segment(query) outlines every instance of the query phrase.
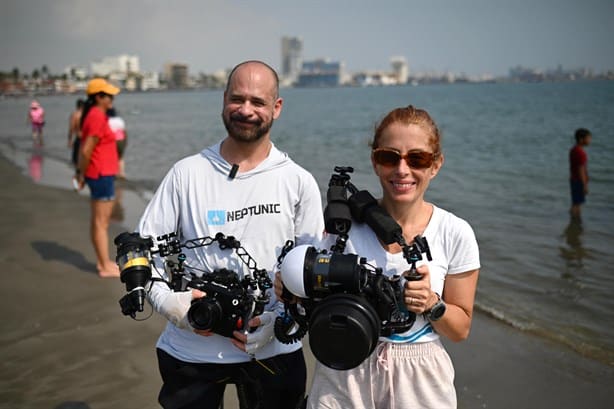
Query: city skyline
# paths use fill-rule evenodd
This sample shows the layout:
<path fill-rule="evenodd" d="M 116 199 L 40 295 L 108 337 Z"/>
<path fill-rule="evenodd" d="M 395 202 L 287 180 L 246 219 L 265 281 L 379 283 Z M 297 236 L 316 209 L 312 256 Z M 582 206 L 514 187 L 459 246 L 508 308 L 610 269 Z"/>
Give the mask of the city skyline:
<path fill-rule="evenodd" d="M 209 73 L 228 68 L 245 59 L 261 59 L 281 70 L 281 40 L 284 36 L 301 38 L 303 42 L 303 60 L 326 58 L 342 62 L 347 71 L 389 70 L 391 57 L 402 56 L 407 60 L 411 72 L 451 72 L 475 76 L 487 74 L 495 76 L 507 75 L 509 69 L 518 65 L 534 68 L 550 69 L 562 66 L 567 69 L 587 67 L 600 72 L 614 69 L 614 54 L 611 42 L 614 32 L 609 23 L 614 11 L 614 2 L 595 0 L 582 2 L 569 0 L 555 1 L 542 0 L 509 2 L 476 0 L 463 2 L 444 0 L 426 3 L 414 1 L 315 1 L 308 4 L 263 0 L 254 5 L 244 0 L 226 1 L 179 0 L 171 3 L 158 0 L 108 1 L 104 2 L 69 0 L 10 0 L 1 6 L 0 28 L 2 64 L 0 70 L 7 72 L 16 67 L 27 73 L 46 64 L 51 72 L 60 72 L 69 65 L 89 67 L 91 62 L 108 55 L 139 55 L 142 70 L 159 72 L 167 61 L 181 62 L 189 65 L 191 73 Z"/>

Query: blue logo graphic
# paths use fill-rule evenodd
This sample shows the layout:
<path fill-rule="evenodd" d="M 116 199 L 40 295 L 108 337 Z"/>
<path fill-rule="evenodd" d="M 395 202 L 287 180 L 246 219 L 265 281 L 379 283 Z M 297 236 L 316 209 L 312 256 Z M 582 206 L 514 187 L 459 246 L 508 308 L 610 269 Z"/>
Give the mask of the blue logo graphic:
<path fill-rule="evenodd" d="M 207 213 L 207 223 L 210 225 L 224 225 L 226 220 L 226 214 L 225 210 L 209 210 Z"/>

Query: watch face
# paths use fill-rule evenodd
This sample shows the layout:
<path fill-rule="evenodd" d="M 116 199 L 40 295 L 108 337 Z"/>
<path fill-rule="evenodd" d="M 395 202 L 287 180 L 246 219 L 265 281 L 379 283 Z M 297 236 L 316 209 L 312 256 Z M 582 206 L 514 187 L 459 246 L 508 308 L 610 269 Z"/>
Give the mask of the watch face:
<path fill-rule="evenodd" d="M 435 304 L 431 310 L 430 315 L 430 319 L 433 320 L 438 320 L 444 314 L 446 309 L 446 305 L 443 302 L 439 301 L 439 302 Z"/>

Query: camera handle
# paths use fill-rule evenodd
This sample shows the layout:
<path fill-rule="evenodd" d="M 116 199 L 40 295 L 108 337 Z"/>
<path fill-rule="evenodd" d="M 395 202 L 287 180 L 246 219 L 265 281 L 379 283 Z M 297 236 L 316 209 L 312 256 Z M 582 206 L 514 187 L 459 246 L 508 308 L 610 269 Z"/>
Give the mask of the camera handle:
<path fill-rule="evenodd" d="M 423 278 L 417 271 L 416 266 L 416 262 L 423 259 L 422 254 L 425 253 L 428 261 L 432 261 L 432 258 L 429 246 L 426 238 L 420 235 L 415 236 L 412 244 L 408 245 L 402 235 L 398 239 L 398 243 L 402 248 L 404 257 L 410 265 L 410 269 L 404 274 L 404 278 L 409 281 L 417 281 Z"/>

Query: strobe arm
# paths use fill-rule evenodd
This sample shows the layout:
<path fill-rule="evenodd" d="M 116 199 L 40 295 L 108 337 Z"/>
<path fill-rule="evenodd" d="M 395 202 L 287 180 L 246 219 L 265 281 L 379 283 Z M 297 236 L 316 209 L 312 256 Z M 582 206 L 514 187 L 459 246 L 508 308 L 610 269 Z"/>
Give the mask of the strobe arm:
<path fill-rule="evenodd" d="M 225 250 L 227 249 L 234 250 L 239 258 L 246 266 L 253 275 L 247 279 L 251 287 L 256 286 L 263 291 L 263 298 L 266 290 L 272 288 L 272 282 L 266 270 L 262 269 L 258 269 L 256 260 L 251 256 L 234 236 L 226 236 L 220 232 L 214 237 L 205 237 L 187 240 L 180 244 L 175 238 L 177 234 L 168 235 L 171 241 L 162 246 L 165 250 L 172 251 L 170 254 L 175 254 L 180 253 L 182 248 L 192 249 L 209 246 L 216 242 L 218 243 L 220 249 Z"/>
<path fill-rule="evenodd" d="M 126 289 L 129 293 L 120 300 L 123 314 L 134 317 L 137 312 L 142 312 L 146 293 L 146 286 L 154 282 L 163 282 L 173 291 L 181 291 L 185 290 L 183 279 L 188 277 L 184 271 L 185 256 L 182 252 L 182 248 L 193 249 L 208 246 L 217 242 L 220 248 L 234 250 L 240 259 L 247 267 L 251 274 L 246 274 L 242 282 L 243 289 L 260 290 L 254 301 L 263 306 L 270 300 L 266 290 L 272 288 L 272 282 L 266 270 L 257 268 L 256 262 L 234 237 L 218 233 L 214 238 L 206 237 L 188 240 L 182 243 L 177 239 L 177 233 L 170 233 L 157 237 L 158 244 L 155 250 L 152 238 L 143 238 L 137 233 L 131 233 L 123 232 L 114 239 L 117 247 L 117 262 L 120 267 L 121 273 L 120 277 L 122 282 L 126 283 Z M 174 254 L 178 254 L 177 262 L 172 262 L 170 281 L 156 277 L 152 277 L 151 268 L 153 261 L 151 255 L 158 254 L 162 259 Z"/>

